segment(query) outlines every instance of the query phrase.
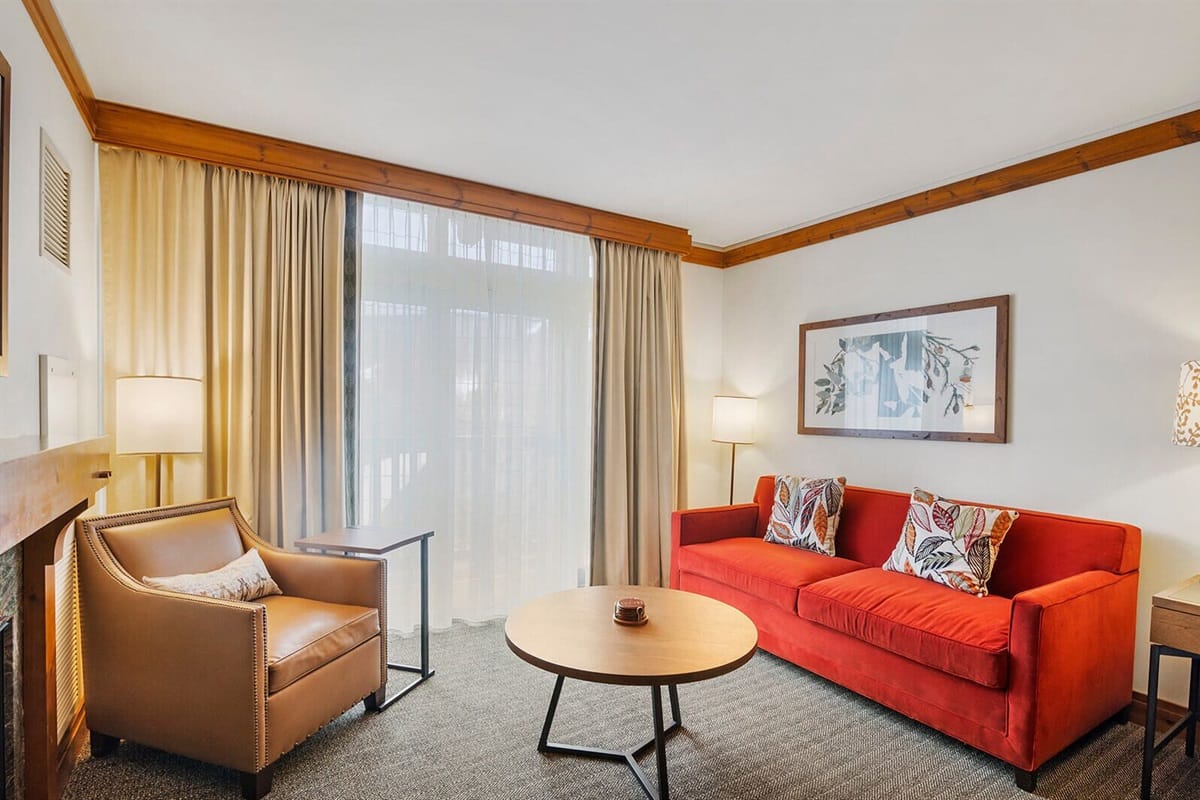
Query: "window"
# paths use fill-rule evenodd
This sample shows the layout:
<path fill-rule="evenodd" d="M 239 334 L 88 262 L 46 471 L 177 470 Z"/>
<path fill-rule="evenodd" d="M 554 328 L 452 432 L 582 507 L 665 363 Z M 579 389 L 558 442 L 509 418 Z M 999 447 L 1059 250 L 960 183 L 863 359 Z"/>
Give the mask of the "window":
<path fill-rule="evenodd" d="M 587 237 L 404 201 L 366 195 L 363 206 L 358 393 L 357 523 L 432 528 L 431 596 L 434 625 L 442 626 L 454 619 L 480 620 L 503 614 L 526 599 L 582 584 L 587 574 L 590 499 L 592 251 Z M 416 622 L 416 599 L 398 593 L 416 583 L 415 565 L 402 552 L 393 568 L 412 577 L 393 580 L 389 625 L 404 628 Z"/>

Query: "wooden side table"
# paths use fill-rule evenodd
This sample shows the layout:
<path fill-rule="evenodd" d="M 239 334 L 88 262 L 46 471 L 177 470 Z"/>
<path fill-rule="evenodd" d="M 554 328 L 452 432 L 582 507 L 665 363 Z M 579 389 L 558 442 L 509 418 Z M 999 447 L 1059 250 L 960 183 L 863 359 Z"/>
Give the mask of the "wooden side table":
<path fill-rule="evenodd" d="M 1197 722 L 1200 717 L 1200 574 L 1178 585 L 1154 595 L 1151 616 L 1151 640 L 1141 792 L 1141 800 L 1150 800 L 1154 756 L 1158 751 L 1182 731 L 1186 730 L 1185 754 L 1194 758 L 1195 752 Z M 1159 666 L 1162 655 L 1191 659 L 1188 713 L 1156 742 L 1156 736 Z"/>
<path fill-rule="evenodd" d="M 381 712 L 436 673 L 430 668 L 429 647 L 429 541 L 435 531 L 376 527 L 350 527 L 327 531 L 297 540 L 296 545 L 300 550 L 323 552 L 339 552 L 349 556 L 362 555 L 381 556 L 419 541 L 420 547 L 420 666 L 388 662 L 388 669 L 409 673 L 416 673 L 417 677 L 396 693 L 379 703 L 376 710 Z M 386 642 L 387 630 L 382 632 Z"/>

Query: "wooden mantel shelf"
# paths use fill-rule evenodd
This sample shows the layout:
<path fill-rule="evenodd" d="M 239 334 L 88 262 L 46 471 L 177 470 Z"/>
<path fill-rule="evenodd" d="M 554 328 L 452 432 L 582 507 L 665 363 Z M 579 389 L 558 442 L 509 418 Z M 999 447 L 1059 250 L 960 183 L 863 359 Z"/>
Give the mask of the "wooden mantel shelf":
<path fill-rule="evenodd" d="M 86 498 L 92 497 L 107 484 L 109 465 L 109 444 L 107 436 L 51 448 L 43 448 L 36 436 L 0 440 L 0 552 L 7 551 L 60 516 Z"/>

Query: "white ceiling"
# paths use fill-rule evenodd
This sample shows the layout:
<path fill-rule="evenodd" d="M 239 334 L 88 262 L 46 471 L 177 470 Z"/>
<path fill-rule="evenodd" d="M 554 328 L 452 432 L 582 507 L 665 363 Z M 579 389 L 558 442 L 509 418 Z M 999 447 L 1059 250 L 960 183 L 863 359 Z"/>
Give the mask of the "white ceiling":
<path fill-rule="evenodd" d="M 1200 8 L 1199 0 L 853 0 L 670 2 L 659 0 L 480 0 L 53 0 L 97 97 L 395 162 L 687 227 L 698 242 L 728 245 L 835 214 L 1181 109 L 1200 106 Z"/>

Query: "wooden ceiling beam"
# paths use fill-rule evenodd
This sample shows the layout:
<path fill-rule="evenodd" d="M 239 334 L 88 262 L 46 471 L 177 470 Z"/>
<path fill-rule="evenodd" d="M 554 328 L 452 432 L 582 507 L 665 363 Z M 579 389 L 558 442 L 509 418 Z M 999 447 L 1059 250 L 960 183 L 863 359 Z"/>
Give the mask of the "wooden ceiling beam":
<path fill-rule="evenodd" d="M 1148 124 L 895 200 L 735 247 L 724 252 L 726 267 L 741 264 L 984 199 L 1200 141 L 1200 109 Z"/>

